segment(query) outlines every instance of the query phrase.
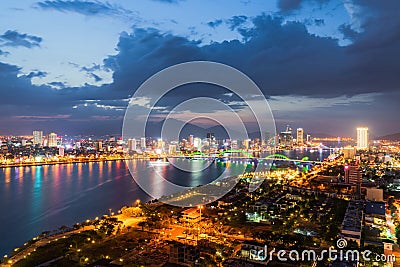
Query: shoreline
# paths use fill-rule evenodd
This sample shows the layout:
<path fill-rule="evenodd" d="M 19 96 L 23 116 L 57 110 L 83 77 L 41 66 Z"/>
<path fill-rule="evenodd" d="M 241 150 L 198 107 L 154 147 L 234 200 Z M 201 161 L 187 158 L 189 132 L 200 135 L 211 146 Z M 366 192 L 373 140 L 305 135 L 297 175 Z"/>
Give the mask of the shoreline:
<path fill-rule="evenodd" d="M 145 159 L 149 160 L 150 158 L 149 157 L 145 157 L 141 158 L 142 157 L 138 157 L 136 158 L 122 158 L 102 159 L 94 159 L 76 160 L 66 161 L 46 162 L 39 162 L 21 163 L 1 164 L 0 163 L 0 168 L 21 167 L 45 166 L 52 165 L 56 165 L 75 164 L 79 163 L 98 162 L 102 162 L 113 161 L 124 160 L 122 161 L 137 159 Z"/>

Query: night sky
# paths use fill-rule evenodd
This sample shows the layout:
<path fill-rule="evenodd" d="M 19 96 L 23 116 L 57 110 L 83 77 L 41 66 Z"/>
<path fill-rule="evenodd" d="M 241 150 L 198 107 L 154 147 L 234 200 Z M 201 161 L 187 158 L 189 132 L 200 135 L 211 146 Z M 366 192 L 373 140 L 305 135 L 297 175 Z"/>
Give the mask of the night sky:
<path fill-rule="evenodd" d="M 293 128 L 303 127 L 306 132 L 354 136 L 356 126 L 368 126 L 373 136 L 400 132 L 400 0 L 342 0 L 280 0 L 276 1 L 254 0 L 171 0 L 55 1 L 1 0 L 0 8 L 0 134 L 31 134 L 35 128 L 46 132 L 55 131 L 60 134 L 95 134 L 120 133 L 124 114 L 130 97 L 142 82 L 157 72 L 172 65 L 193 60 L 210 60 L 230 65 L 244 72 L 255 81 L 269 101 L 280 132 L 289 123 Z M 193 85 L 171 94 L 160 104 L 161 116 L 183 99 L 191 98 L 193 92 L 209 94 L 238 110 L 244 108 L 232 94 L 202 86 L 193 91 Z"/>

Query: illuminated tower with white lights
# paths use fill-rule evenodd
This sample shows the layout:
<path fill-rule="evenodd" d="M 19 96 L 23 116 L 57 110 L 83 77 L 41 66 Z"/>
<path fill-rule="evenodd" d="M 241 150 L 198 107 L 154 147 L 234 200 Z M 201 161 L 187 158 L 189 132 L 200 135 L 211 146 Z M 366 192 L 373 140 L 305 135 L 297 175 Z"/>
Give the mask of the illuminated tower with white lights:
<path fill-rule="evenodd" d="M 33 131 L 33 144 L 36 145 L 42 145 L 43 143 L 43 131 Z"/>
<path fill-rule="evenodd" d="M 364 127 L 360 127 L 358 128 L 357 129 L 357 149 L 367 149 L 368 147 L 368 128 Z"/>

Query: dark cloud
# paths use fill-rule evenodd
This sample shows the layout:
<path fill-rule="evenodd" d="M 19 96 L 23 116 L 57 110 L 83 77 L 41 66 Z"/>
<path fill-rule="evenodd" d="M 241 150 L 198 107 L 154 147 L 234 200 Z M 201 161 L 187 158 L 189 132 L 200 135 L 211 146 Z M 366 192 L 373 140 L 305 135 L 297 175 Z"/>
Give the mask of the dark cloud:
<path fill-rule="evenodd" d="M 14 30 L 8 30 L 2 35 L 0 35 L 0 42 L 2 46 L 8 46 L 17 47 L 21 46 L 26 48 L 39 47 L 41 42 L 42 42 L 42 38 L 37 36 L 25 34 L 22 34 Z"/>
<path fill-rule="evenodd" d="M 300 8 L 301 6 L 304 2 L 309 2 L 314 4 L 318 4 L 320 5 L 328 2 L 331 0 L 278 0 L 278 8 L 283 12 L 290 12 Z"/>
<path fill-rule="evenodd" d="M 73 12 L 88 16 L 105 15 L 112 15 L 110 16 L 119 15 L 127 15 L 133 13 L 128 10 L 122 8 L 111 4 L 107 2 L 93 1 L 84 1 L 76 0 L 72 1 L 56 0 L 52 1 L 48 0 L 46 1 L 38 2 L 36 6 L 44 10 L 56 10 L 62 12 Z"/>
<path fill-rule="evenodd" d="M 221 19 L 216 19 L 218 20 L 211 21 L 207 23 L 208 26 L 214 29 L 219 26 L 223 23 L 223 20 Z"/>
<path fill-rule="evenodd" d="M 84 71 L 88 72 L 101 70 L 101 66 L 98 64 L 93 64 L 92 66 L 88 67 L 85 66 L 80 69 L 83 71 Z"/>
<path fill-rule="evenodd" d="M 233 16 L 232 18 L 226 21 L 226 22 L 231 30 L 234 30 L 243 25 L 248 19 L 248 17 L 246 16 Z"/>
<path fill-rule="evenodd" d="M 165 3 L 175 4 L 186 0 L 151 0 L 153 1 Z"/>
<path fill-rule="evenodd" d="M 52 82 L 48 83 L 49 85 L 55 88 L 60 89 L 65 88 L 65 84 L 62 82 Z"/>
<path fill-rule="evenodd" d="M 343 34 L 344 38 L 349 40 L 352 41 L 357 37 L 358 33 L 353 29 L 352 29 L 351 25 L 347 24 L 343 24 L 339 26 L 339 31 Z"/>
<path fill-rule="evenodd" d="M 319 26 L 324 26 L 325 24 L 325 23 L 324 19 L 314 19 L 314 25 Z"/>
<path fill-rule="evenodd" d="M 398 71 L 400 67 L 400 18 L 395 15 L 395 10 L 400 10 L 396 1 L 383 2 L 380 6 L 371 1 L 354 0 L 354 4 L 358 7 L 353 15 L 360 23 L 361 30 L 352 29 L 352 43 L 347 46 L 340 46 L 337 39 L 310 34 L 303 22 L 284 22 L 284 18 L 262 15 L 250 20 L 254 26 L 250 28 L 235 27 L 245 41 L 235 40 L 205 45 L 197 41 L 152 29 L 134 29 L 129 33 L 121 33 L 117 47 L 118 54 L 105 59 L 103 63 L 105 68 L 113 71 L 113 83 L 98 87 L 86 85 L 81 88 L 64 88 L 63 84 L 54 84 L 47 86 L 33 86 L 26 76 L 17 77 L 20 73 L 20 68 L 0 62 L 0 118 L 3 125 L 18 127 L 18 123 L 5 119 L 5 115 L 26 116 L 71 115 L 62 119 L 63 126 L 47 125 L 51 129 L 55 127 L 66 128 L 80 132 L 89 131 L 118 132 L 121 126 L 121 119 L 101 121 L 92 118 L 121 118 L 126 102 L 122 101 L 132 95 L 142 82 L 157 72 L 172 65 L 193 60 L 209 60 L 227 64 L 237 68 L 250 76 L 267 96 L 305 96 L 309 98 L 331 98 L 345 95 L 354 96 L 361 94 L 378 93 L 384 96 L 371 98 L 377 102 L 354 103 L 348 106 L 334 106 L 324 111 L 315 109 L 303 113 L 284 113 L 287 119 L 295 119 L 312 122 L 326 122 L 328 117 L 339 121 L 351 118 L 352 124 L 359 118 L 368 118 L 367 123 L 372 123 L 374 118 L 376 128 L 385 126 L 385 133 L 397 128 L 399 109 L 399 90 Z M 213 95 L 222 99 L 224 92 L 211 87 L 192 85 L 168 96 L 160 105 L 167 107 L 178 100 L 200 95 Z M 81 70 L 91 73 L 97 69 L 97 65 L 93 65 Z M 63 88 L 57 90 L 52 87 Z"/>
<path fill-rule="evenodd" d="M 112 96 L 112 94 L 101 92 L 108 89 L 106 87 L 100 88 L 92 86 L 86 86 L 79 88 L 73 88 L 53 89 L 65 87 L 62 82 L 54 82 L 49 85 L 36 86 L 31 84 L 31 79 L 25 75 L 19 76 L 21 69 L 16 66 L 0 62 L 0 134 L 26 134 L 30 133 L 35 129 L 42 129 L 46 131 L 54 131 L 67 134 L 86 133 L 92 133 L 96 134 L 107 133 L 118 133 L 121 126 L 123 111 L 120 109 L 113 109 L 113 107 L 126 106 L 126 102 L 119 100 L 96 100 L 96 102 L 87 101 L 91 99 L 106 99 L 110 97 L 116 99 L 120 98 L 120 95 Z M 95 116 L 107 116 L 114 120 L 101 121 Z"/>
<path fill-rule="evenodd" d="M 278 6 L 280 10 L 285 11 L 290 11 L 299 8 L 301 3 L 304 0 L 278 0 Z"/>
<path fill-rule="evenodd" d="M 93 73 L 90 74 L 91 76 L 95 81 L 95 82 L 99 82 L 103 80 L 101 77 Z"/>
<path fill-rule="evenodd" d="M 31 72 L 27 75 L 25 76 L 28 78 L 38 77 L 41 78 L 46 77 L 47 73 L 48 74 L 47 72 L 39 71 L 33 71 Z"/>
<path fill-rule="evenodd" d="M 369 43 L 381 38 L 377 35 L 371 35 L 366 24 L 363 36 L 355 39 L 354 43 L 346 47 L 339 46 L 337 39 L 318 36 L 309 33 L 305 25 L 299 22 L 289 22 L 283 23 L 283 17 L 272 17 L 268 15 L 261 15 L 252 20 L 254 27 L 249 29 L 238 29 L 247 41 L 243 42 L 236 40 L 200 46 L 198 42 L 191 41 L 185 38 L 168 34 L 163 34 L 154 29 L 137 29 L 131 34 L 125 33 L 121 35 L 118 45 L 119 55 L 109 57 L 105 62 L 106 67 L 114 71 L 115 90 L 132 90 L 151 75 L 160 70 L 171 65 L 192 60 L 212 60 L 228 64 L 238 68 L 246 73 L 258 83 L 266 95 L 300 95 L 332 97 L 342 95 L 351 95 L 381 91 L 392 91 L 397 89 L 399 85 L 396 72 L 400 67 L 400 60 L 398 50 L 399 45 L 397 41 L 393 43 L 388 41 L 372 53 L 365 46 Z M 391 36 L 400 30 L 393 29 Z"/>
<path fill-rule="evenodd" d="M 9 54 L 9 52 L 4 51 L 0 49 L 0 56 L 8 56 Z"/>

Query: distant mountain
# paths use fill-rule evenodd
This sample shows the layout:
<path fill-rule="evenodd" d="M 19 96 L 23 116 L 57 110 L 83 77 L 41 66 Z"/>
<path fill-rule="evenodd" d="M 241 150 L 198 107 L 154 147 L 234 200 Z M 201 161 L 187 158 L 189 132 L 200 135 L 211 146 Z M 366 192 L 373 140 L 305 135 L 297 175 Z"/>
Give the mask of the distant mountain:
<path fill-rule="evenodd" d="M 322 133 L 312 133 L 310 134 L 313 139 L 313 137 L 322 138 L 334 138 L 339 136 L 334 136 L 330 134 Z"/>
<path fill-rule="evenodd" d="M 381 136 L 374 138 L 377 140 L 385 140 L 396 141 L 400 141 L 400 133 L 395 133 L 393 134 L 392 134 Z"/>
<path fill-rule="evenodd" d="M 188 139 L 186 138 L 191 134 L 195 135 L 193 136 L 205 137 L 206 133 L 206 129 L 193 124 L 189 123 L 182 125 L 182 122 L 178 120 L 174 119 L 167 119 L 169 120 L 164 120 L 157 122 L 148 122 L 146 126 L 146 136 L 154 137 L 161 137 L 161 133 L 164 139 L 176 140 L 177 138 L 176 134 L 179 134 L 179 139 L 184 138 Z M 184 127 L 181 129 L 182 126 Z"/>
<path fill-rule="evenodd" d="M 176 140 L 177 138 L 176 134 L 179 134 L 179 139 L 183 138 L 187 139 L 189 135 L 195 135 L 193 137 L 206 138 L 206 134 L 210 132 L 214 134 L 215 138 L 219 140 L 229 138 L 228 131 L 231 136 L 231 138 L 235 139 L 235 137 L 242 136 L 239 132 L 231 129 L 226 129 L 222 126 L 218 125 L 207 128 L 202 127 L 194 124 L 195 123 L 186 123 L 186 124 L 181 121 L 174 119 L 170 119 L 157 122 L 151 122 L 147 123 L 146 132 L 146 136 L 159 137 L 161 136 L 161 131 L 163 131 L 163 139 Z M 259 133 L 250 133 L 247 135 L 251 138 L 259 137 Z M 184 125 L 182 129 L 182 124 Z"/>

